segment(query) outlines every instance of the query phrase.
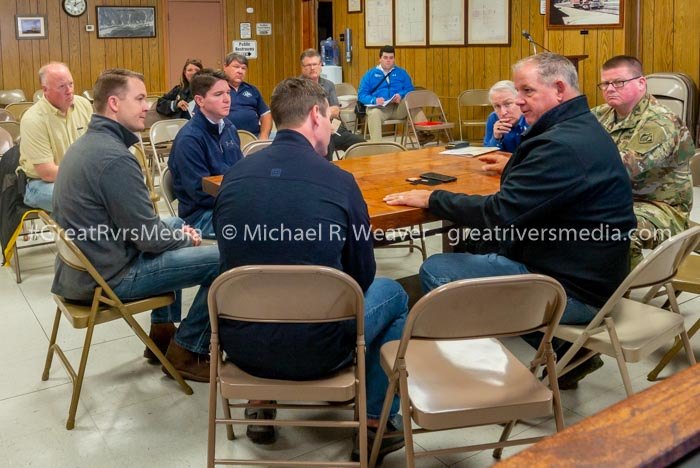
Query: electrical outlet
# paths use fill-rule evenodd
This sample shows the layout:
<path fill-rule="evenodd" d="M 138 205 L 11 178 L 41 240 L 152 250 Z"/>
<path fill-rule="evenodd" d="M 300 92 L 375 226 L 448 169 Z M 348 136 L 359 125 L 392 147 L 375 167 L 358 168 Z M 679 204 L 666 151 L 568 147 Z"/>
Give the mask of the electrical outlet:
<path fill-rule="evenodd" d="M 85 31 L 88 32 L 94 32 L 94 25 L 88 24 L 86 25 L 85 26 Z"/>

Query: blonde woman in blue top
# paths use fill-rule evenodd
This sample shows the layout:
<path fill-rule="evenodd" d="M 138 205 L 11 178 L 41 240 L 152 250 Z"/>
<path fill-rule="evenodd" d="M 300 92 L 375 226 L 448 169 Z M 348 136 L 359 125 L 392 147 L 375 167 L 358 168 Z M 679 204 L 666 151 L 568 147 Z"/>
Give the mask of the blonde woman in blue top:
<path fill-rule="evenodd" d="M 515 104 L 517 93 L 514 83 L 509 80 L 503 80 L 494 84 L 489 91 L 489 99 L 495 111 L 489 115 L 486 126 L 486 133 L 484 139 L 484 146 L 497 147 L 504 151 L 513 153 L 520 144 L 522 134 L 527 128 L 527 124 L 518 105 Z"/>

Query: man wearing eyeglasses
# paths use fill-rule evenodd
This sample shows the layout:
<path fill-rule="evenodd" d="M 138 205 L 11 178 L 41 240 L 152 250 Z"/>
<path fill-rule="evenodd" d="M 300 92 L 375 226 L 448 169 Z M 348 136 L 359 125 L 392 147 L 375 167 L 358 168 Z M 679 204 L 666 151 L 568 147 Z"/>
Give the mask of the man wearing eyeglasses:
<path fill-rule="evenodd" d="M 695 151 L 689 131 L 682 120 L 648 93 L 641 62 L 632 56 L 616 56 L 604 62 L 601 73 L 601 81 L 598 85 L 607 103 L 593 109 L 593 113 L 608 132 L 618 147 L 624 164 L 631 179 L 634 198 L 634 210 L 638 223 L 636 235 L 632 237 L 631 252 L 631 266 L 636 266 L 643 258 L 642 249 L 655 247 L 668 238 L 687 228 L 693 195 L 688 161 Z"/>
<path fill-rule="evenodd" d="M 312 80 L 320 85 L 326 93 L 329 104 L 329 111 L 332 124 L 332 130 L 331 137 L 326 158 L 330 161 L 336 148 L 344 151 L 354 144 L 366 141 L 359 135 L 350 132 L 340 120 L 340 105 L 334 85 L 331 81 L 321 77 L 321 55 L 314 49 L 307 49 L 300 55 L 301 73 L 301 77 Z"/>

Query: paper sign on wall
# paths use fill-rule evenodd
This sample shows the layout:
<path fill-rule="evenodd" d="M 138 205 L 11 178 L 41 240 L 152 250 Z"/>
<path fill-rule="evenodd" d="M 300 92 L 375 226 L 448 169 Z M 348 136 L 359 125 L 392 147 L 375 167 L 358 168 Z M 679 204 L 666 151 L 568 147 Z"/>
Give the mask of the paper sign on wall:
<path fill-rule="evenodd" d="M 272 35 L 272 24 L 270 23 L 256 23 L 256 31 L 257 35 Z"/>
<path fill-rule="evenodd" d="M 240 22 L 240 38 L 243 39 L 251 39 L 252 36 L 251 23 L 246 22 L 242 22 L 241 24 Z"/>
<path fill-rule="evenodd" d="M 248 58 L 254 59 L 257 58 L 257 40 L 234 40 L 232 43 L 232 51 L 240 54 Z"/>

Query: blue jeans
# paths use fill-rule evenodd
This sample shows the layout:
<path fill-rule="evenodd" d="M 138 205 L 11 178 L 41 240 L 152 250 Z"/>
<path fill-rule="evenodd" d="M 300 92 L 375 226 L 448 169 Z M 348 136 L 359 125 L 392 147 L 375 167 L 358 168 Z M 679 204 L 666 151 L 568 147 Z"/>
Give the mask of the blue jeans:
<path fill-rule="evenodd" d="M 408 312 L 408 296 L 400 284 L 393 280 L 386 278 L 376 278 L 365 293 L 365 320 L 367 413 L 368 418 L 379 419 L 388 385 L 388 379 L 380 363 L 380 349 L 382 345 L 390 341 L 400 340 Z M 399 398 L 395 395 L 391 410 L 391 416 L 397 415 L 399 408 Z"/>
<path fill-rule="evenodd" d="M 50 213 L 52 210 L 52 204 L 54 183 L 45 181 L 38 179 L 28 179 L 24 197 L 24 204 L 30 207 L 39 208 Z"/>
<path fill-rule="evenodd" d="M 142 253 L 113 290 L 121 299 L 130 301 L 172 291 L 176 291 L 176 300 L 172 305 L 152 310 L 151 323 L 179 322 L 181 318 L 181 289 L 201 285 L 186 317 L 181 323 L 174 338 L 177 344 L 190 351 L 201 354 L 209 354 L 210 328 L 207 301 L 209 287 L 219 272 L 219 253 L 216 245 L 210 246 L 188 247 L 156 254 Z M 178 218 L 167 218 L 165 222 L 175 228 L 182 227 L 183 221 Z"/>
<path fill-rule="evenodd" d="M 207 239 L 214 239 L 216 238 L 213 225 L 213 210 L 205 210 L 198 218 L 191 220 L 189 224 L 200 232 L 201 237 Z"/>
<path fill-rule="evenodd" d="M 526 274 L 530 273 L 525 265 L 496 254 L 477 255 L 468 253 L 450 253 L 433 255 L 424 262 L 420 269 L 420 278 L 424 291 L 429 291 L 447 283 L 461 279 Z M 598 312 L 598 308 L 591 306 L 567 295 L 567 304 L 560 322 L 564 324 L 588 324 Z M 534 347 L 538 347 L 542 337 L 541 333 L 538 332 L 522 336 L 524 340 Z M 562 356 L 565 351 L 571 345 L 561 340 L 555 339 L 553 343 L 553 347 L 558 356 Z"/>

